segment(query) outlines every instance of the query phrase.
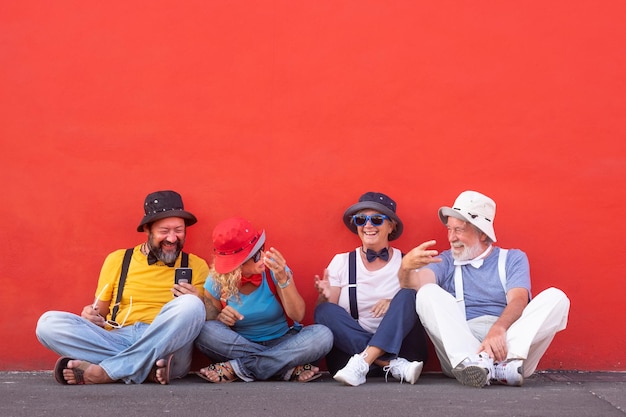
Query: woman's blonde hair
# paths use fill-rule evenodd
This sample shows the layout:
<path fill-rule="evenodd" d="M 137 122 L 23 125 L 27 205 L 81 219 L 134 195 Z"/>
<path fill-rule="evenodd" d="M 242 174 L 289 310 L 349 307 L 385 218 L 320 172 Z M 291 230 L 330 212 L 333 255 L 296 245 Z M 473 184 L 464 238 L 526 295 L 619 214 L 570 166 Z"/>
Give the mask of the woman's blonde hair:
<path fill-rule="evenodd" d="M 209 273 L 214 282 L 214 288 L 216 292 L 220 293 L 220 298 L 224 300 L 234 296 L 239 302 L 239 285 L 242 275 L 242 267 L 240 266 L 230 272 L 224 274 L 218 273 L 215 269 L 215 261 L 212 262 Z"/>

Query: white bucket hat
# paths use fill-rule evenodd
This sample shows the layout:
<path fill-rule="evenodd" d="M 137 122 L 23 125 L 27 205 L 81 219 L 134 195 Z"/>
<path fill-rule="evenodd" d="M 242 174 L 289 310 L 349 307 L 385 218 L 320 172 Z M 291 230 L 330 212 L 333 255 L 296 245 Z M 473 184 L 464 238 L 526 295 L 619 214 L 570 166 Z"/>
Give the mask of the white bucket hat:
<path fill-rule="evenodd" d="M 490 198 L 476 191 L 464 191 L 457 197 L 452 208 L 448 207 L 441 207 L 438 212 L 440 219 L 445 226 L 447 223 L 447 218 L 451 216 L 470 223 L 475 226 L 483 232 L 494 242 L 497 242 L 493 225 L 495 219 L 496 207 L 496 203 Z"/>

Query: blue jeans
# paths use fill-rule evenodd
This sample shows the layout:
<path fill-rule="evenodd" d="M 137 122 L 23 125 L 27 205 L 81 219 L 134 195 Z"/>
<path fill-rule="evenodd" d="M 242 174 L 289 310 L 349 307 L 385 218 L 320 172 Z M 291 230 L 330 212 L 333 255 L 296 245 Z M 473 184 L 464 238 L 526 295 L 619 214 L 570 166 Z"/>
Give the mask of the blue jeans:
<path fill-rule="evenodd" d="M 371 333 L 362 328 L 345 309 L 335 304 L 326 302 L 318 305 L 314 311 L 315 322 L 325 325 L 332 330 L 334 338 L 334 345 L 326 360 L 328 369 L 332 374 L 344 367 L 351 356 L 364 351 L 367 346 L 375 346 L 386 352 L 379 359 L 390 360 L 399 356 L 411 361 L 425 361 L 427 357 L 427 342 L 426 335 L 415 309 L 416 291 L 409 289 L 402 289 L 393 297 L 388 310 L 375 333 Z"/>
<path fill-rule="evenodd" d="M 43 314 L 37 323 L 36 334 L 42 344 L 58 354 L 100 365 L 112 380 L 122 380 L 126 383 L 143 383 L 157 360 L 174 353 L 170 374 L 171 378 L 179 378 L 185 376 L 189 371 L 194 340 L 200 331 L 205 319 L 205 310 L 203 302 L 196 296 L 188 294 L 176 298 L 166 304 L 151 324 L 138 323 L 118 329 L 106 330 L 72 313 L 56 311 L 50 311 Z"/>
<path fill-rule="evenodd" d="M 216 320 L 211 320 L 205 322 L 198 338 L 195 343 L 197 348 L 215 362 L 229 362 L 237 376 L 244 381 L 265 380 L 272 378 L 284 379 L 288 371 L 297 366 L 317 361 L 329 352 L 333 343 L 333 336 L 329 329 L 321 325 L 312 325 L 306 326 L 299 330 L 292 329 L 279 338 L 263 342 L 253 342 L 240 335 L 228 326 Z"/>

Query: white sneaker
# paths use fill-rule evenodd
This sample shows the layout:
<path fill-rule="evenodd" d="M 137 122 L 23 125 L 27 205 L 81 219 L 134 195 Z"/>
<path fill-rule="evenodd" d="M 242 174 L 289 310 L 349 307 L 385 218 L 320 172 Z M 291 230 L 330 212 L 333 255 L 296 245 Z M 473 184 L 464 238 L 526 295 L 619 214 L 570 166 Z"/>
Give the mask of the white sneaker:
<path fill-rule="evenodd" d="M 345 367 L 338 371 L 333 378 L 342 383 L 349 386 L 357 386 L 366 382 L 366 375 L 369 370 L 369 366 L 362 356 L 360 354 L 356 354 L 350 358 Z"/>
<path fill-rule="evenodd" d="M 511 386 L 522 386 L 524 381 L 523 374 L 523 360 L 519 359 L 512 359 L 497 363 L 494 367 L 494 372 L 490 379 L 499 383 Z"/>
<path fill-rule="evenodd" d="M 410 362 L 403 358 L 398 357 L 398 358 L 391 360 L 388 365 L 382 368 L 388 373 L 391 372 L 392 376 L 402 382 L 406 380 L 406 381 L 413 385 L 418 380 L 423 368 L 423 362 L 414 361 Z M 387 379 L 387 374 L 385 376 Z"/>
<path fill-rule="evenodd" d="M 471 356 L 465 359 L 451 371 L 456 378 L 456 379 L 464 385 L 480 388 L 486 385 L 488 385 L 492 375 L 494 375 L 494 368 L 493 361 L 486 352 L 481 352 L 480 354 Z"/>

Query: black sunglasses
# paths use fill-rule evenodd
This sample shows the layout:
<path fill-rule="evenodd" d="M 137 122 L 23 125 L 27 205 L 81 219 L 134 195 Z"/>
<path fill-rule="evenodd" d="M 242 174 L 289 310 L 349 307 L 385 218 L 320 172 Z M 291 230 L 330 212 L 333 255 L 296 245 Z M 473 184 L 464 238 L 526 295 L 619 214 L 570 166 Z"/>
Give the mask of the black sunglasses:
<path fill-rule="evenodd" d="M 263 254 L 264 248 L 264 244 L 251 258 L 255 264 L 256 263 L 259 262 Z"/>
<path fill-rule="evenodd" d="M 385 215 L 381 214 L 367 215 L 361 214 L 357 214 L 352 216 L 353 223 L 357 226 L 363 226 L 369 221 L 374 226 L 380 226 L 384 223 L 385 219 L 389 219 L 389 217 Z"/>

